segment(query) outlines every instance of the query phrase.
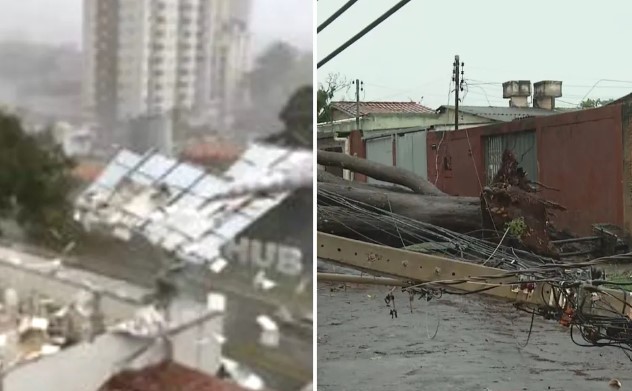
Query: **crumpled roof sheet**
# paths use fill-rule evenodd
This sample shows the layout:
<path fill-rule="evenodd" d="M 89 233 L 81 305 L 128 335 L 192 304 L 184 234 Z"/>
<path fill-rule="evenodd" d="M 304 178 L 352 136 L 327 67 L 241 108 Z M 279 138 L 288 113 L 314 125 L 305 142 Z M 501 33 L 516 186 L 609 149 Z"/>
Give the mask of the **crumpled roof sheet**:
<path fill-rule="evenodd" d="M 122 372 L 109 379 L 98 391 L 247 391 L 247 390 L 235 384 L 212 377 L 170 361 L 139 370 Z"/>
<path fill-rule="evenodd" d="M 255 144 L 248 148 L 232 166 L 221 175 L 207 174 L 203 168 L 154 153 L 142 156 L 126 150 L 120 151 L 95 182 L 78 197 L 76 204 L 80 220 L 87 224 L 105 225 L 111 228 L 114 235 L 125 240 L 134 232 L 186 261 L 202 264 L 211 264 L 221 260 L 220 249 L 291 194 L 285 189 L 312 185 L 313 171 L 312 152 L 286 149 L 271 146 Z M 265 187 L 266 192 L 255 191 Z"/>

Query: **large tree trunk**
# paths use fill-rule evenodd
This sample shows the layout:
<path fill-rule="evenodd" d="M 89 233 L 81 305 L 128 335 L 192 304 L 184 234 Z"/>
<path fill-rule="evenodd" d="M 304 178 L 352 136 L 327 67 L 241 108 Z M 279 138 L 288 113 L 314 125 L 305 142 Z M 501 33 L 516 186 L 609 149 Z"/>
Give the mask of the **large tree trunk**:
<path fill-rule="evenodd" d="M 548 233 L 551 223 L 548 218 L 553 210 L 564 210 L 561 206 L 546 200 L 537 195 L 512 153 L 507 149 L 503 155 L 502 165 L 491 184 L 477 197 L 456 197 L 448 196 L 426 180 L 409 171 L 333 152 L 318 151 L 318 164 L 340 167 L 381 180 L 409 187 L 414 193 L 395 192 L 377 188 L 373 185 L 346 182 L 323 176 L 319 179 L 335 183 L 318 183 L 318 201 L 319 207 L 318 230 L 348 237 L 368 238 L 382 242 L 387 238 L 397 238 L 401 242 L 399 229 L 394 223 L 375 218 L 360 218 L 345 212 L 351 202 L 356 207 L 391 212 L 419 221 L 462 233 L 486 229 L 496 231 L 497 235 L 518 237 L 525 248 L 535 253 L 558 258 L 558 253 L 551 242 Z"/>
<path fill-rule="evenodd" d="M 482 224 L 481 217 L 480 199 L 476 197 L 440 197 L 384 191 L 375 191 L 337 184 L 322 183 L 318 185 L 318 206 L 337 207 L 345 207 L 335 196 L 341 196 L 357 202 L 357 206 L 368 209 L 373 208 L 392 212 L 399 215 L 459 232 L 469 232 L 479 230 Z M 335 213 L 322 220 L 319 215 L 318 229 L 328 233 L 345 232 L 354 227 L 361 231 L 372 225 L 382 226 L 376 222 L 358 221 L 354 223 L 349 217 L 344 221 L 337 221 Z M 389 225 L 390 229 L 395 230 L 395 226 Z"/>
<path fill-rule="evenodd" d="M 410 194 L 414 194 L 411 190 L 405 187 L 400 185 L 382 184 L 370 184 L 359 182 L 349 181 L 325 171 L 319 170 L 317 172 L 317 182 L 322 183 L 338 184 L 371 191 L 391 191 L 401 193 Z"/>
<path fill-rule="evenodd" d="M 425 179 L 410 171 L 397 167 L 389 166 L 363 159 L 336 152 L 331 152 L 319 150 L 317 153 L 317 163 L 324 166 L 338 167 L 366 175 L 374 179 L 401 185 L 406 187 L 418 194 L 437 196 L 445 196 L 446 194 L 441 191 Z"/>

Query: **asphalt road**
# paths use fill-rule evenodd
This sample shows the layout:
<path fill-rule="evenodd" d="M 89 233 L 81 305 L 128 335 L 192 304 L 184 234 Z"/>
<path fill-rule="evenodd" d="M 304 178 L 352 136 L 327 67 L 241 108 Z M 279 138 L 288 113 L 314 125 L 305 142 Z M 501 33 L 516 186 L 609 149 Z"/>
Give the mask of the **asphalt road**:
<path fill-rule="evenodd" d="M 511 304 L 492 300 L 483 296 L 447 296 L 430 302 L 416 301 L 411 315 L 407 295 L 396 293 L 397 318 L 392 320 L 385 305 L 386 287 L 356 286 L 331 293 L 331 285 L 322 283 L 318 287 L 317 331 L 318 335 L 317 390 L 327 391 L 386 390 L 478 390 L 482 391 L 547 390 L 597 391 L 610 390 L 608 383 L 613 377 L 621 381 L 623 390 L 632 390 L 632 362 L 617 348 L 584 348 L 573 344 L 568 331 L 555 322 L 536 318 L 528 346 L 521 348 L 527 338 L 531 316 L 514 310 Z M 435 338 L 431 338 L 439 324 Z"/>

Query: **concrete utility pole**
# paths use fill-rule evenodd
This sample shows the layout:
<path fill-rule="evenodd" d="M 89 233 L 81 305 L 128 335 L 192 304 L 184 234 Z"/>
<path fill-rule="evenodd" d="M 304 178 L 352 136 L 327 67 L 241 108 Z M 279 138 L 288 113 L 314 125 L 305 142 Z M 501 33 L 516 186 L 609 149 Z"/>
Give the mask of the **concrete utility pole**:
<path fill-rule="evenodd" d="M 354 82 L 354 83 L 356 87 L 356 130 L 361 130 L 360 127 L 360 91 L 363 91 L 363 82 L 358 79 L 357 78 Z"/>
<path fill-rule="evenodd" d="M 459 122 L 459 103 L 460 99 L 458 94 L 463 91 L 463 79 L 464 73 L 463 66 L 464 68 L 464 63 L 460 61 L 459 55 L 456 55 L 453 65 L 453 75 L 452 80 L 455 84 L 455 130 L 458 130 Z"/>

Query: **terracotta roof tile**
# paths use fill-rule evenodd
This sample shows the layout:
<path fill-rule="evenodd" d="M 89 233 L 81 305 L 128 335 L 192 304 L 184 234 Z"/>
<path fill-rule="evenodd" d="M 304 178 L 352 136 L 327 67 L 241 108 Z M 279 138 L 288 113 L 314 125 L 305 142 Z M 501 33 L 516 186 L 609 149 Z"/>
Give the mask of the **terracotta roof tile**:
<path fill-rule="evenodd" d="M 238 159 L 242 152 L 240 148 L 231 144 L 212 142 L 201 142 L 185 147 L 181 153 L 181 157 L 185 160 L 204 165 L 209 164 L 227 162 L 232 162 Z"/>
<path fill-rule="evenodd" d="M 100 163 L 90 162 L 79 162 L 73 169 L 71 174 L 75 178 L 83 182 L 92 182 L 96 180 L 101 173 L 104 168 L 104 165 Z"/>
<path fill-rule="evenodd" d="M 118 374 L 109 379 L 98 391 L 248 391 L 243 388 L 231 383 L 209 376 L 197 371 L 169 361 L 140 370 L 134 371 L 125 371 Z"/>
<path fill-rule="evenodd" d="M 396 102 L 367 101 L 363 102 L 360 102 L 360 115 L 384 113 L 434 113 L 435 110 L 414 102 Z M 332 108 L 339 110 L 349 115 L 355 116 L 356 110 L 356 103 L 349 101 L 338 101 L 336 102 L 332 102 Z"/>

